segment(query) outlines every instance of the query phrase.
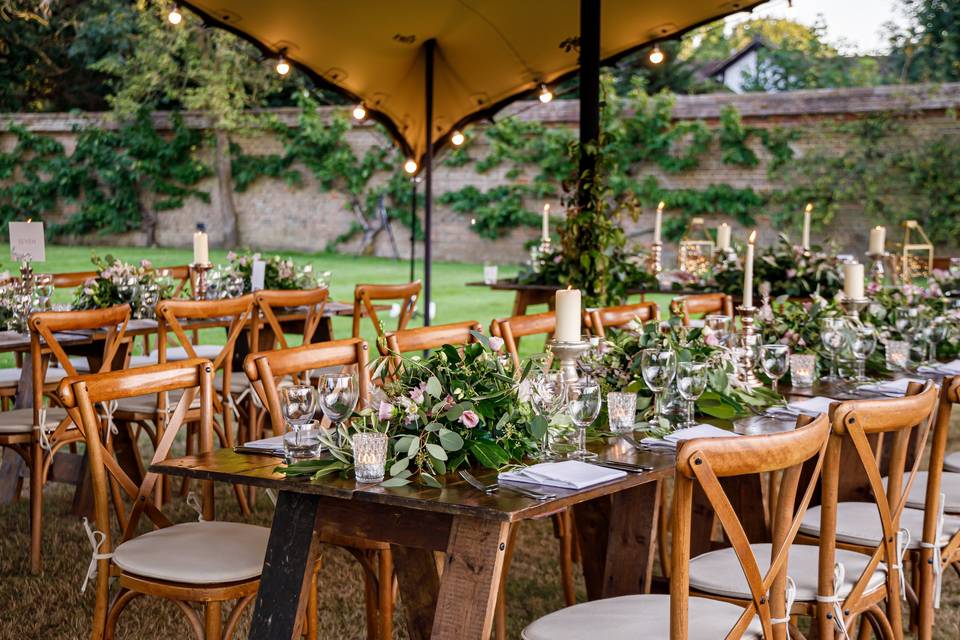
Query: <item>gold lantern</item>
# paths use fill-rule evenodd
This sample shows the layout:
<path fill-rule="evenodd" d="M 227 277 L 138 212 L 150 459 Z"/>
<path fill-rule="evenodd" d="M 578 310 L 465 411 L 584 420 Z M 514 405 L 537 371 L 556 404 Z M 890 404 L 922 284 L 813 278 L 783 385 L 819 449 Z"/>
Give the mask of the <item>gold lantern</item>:
<path fill-rule="evenodd" d="M 914 278 L 921 278 L 928 277 L 933 270 L 934 250 L 933 245 L 917 220 L 907 220 L 903 222 L 904 236 L 899 268 L 901 281 L 905 283 Z M 911 234 L 915 231 L 922 242 L 915 241 Z"/>
<path fill-rule="evenodd" d="M 680 271 L 699 276 L 705 275 L 709 270 L 712 263 L 715 245 L 705 226 L 703 218 L 694 217 L 679 244 L 678 257 L 678 266 Z"/>

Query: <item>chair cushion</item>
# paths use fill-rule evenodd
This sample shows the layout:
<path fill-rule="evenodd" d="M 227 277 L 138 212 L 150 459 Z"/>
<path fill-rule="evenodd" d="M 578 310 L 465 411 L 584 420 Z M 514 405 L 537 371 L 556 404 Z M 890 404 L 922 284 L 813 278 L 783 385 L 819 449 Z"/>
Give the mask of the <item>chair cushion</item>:
<path fill-rule="evenodd" d="M 231 375 L 231 394 L 238 394 L 247 390 L 250 386 L 249 380 L 244 372 L 233 371 Z M 217 372 L 214 381 L 215 388 L 218 392 L 223 390 L 222 389 L 223 370 Z"/>
<path fill-rule="evenodd" d="M 212 360 L 216 359 L 223 349 L 223 345 L 208 345 L 201 344 L 197 345 L 191 345 L 197 357 Z M 176 361 L 190 359 L 184 347 L 168 347 L 166 350 L 166 357 L 167 361 Z M 156 355 L 156 351 L 155 353 L 150 355 Z"/>
<path fill-rule="evenodd" d="M 690 560 L 690 587 L 699 591 L 726 597 L 750 599 L 751 595 L 737 556 L 732 548 L 725 548 L 703 554 Z M 796 602 L 813 602 L 818 591 L 818 569 L 819 547 L 814 545 L 793 544 L 790 549 L 788 574 L 794 581 L 797 587 Z M 844 597 L 849 594 L 870 561 L 870 556 L 856 552 L 838 549 L 836 553 L 836 560 L 845 566 L 845 580 L 838 594 Z M 772 545 L 768 543 L 751 544 L 751 549 L 757 559 L 761 575 L 769 569 Z M 874 572 L 864 592 L 869 593 L 884 586 L 887 568 L 882 563 Z"/>
<path fill-rule="evenodd" d="M 531 623 L 522 632 L 523 640 L 553 640 L 594 638 L 608 640 L 666 639 L 670 637 L 670 595 L 632 595 L 586 602 L 555 611 Z M 689 640 L 715 640 L 725 637 L 743 612 L 743 608 L 729 603 L 692 596 L 689 600 Z M 755 618 L 742 638 L 753 640 L 763 637 L 759 618 Z"/>
<path fill-rule="evenodd" d="M 157 411 L 157 394 L 151 394 L 147 395 L 120 399 L 117 403 L 117 412 L 124 413 L 152 414 Z M 182 391 L 171 391 L 168 395 L 168 407 L 172 410 L 176 405 L 182 395 Z M 191 408 L 199 408 L 200 404 L 199 392 L 191 405 Z"/>
<path fill-rule="evenodd" d="M 837 513 L 837 541 L 868 546 L 878 546 L 882 537 L 882 529 L 879 515 L 875 503 L 859 502 L 843 502 L 838 504 Z M 916 509 L 905 508 L 901 517 L 900 527 L 908 530 L 910 534 L 910 542 L 907 548 L 911 550 L 919 549 L 922 535 L 924 511 Z M 809 508 L 804 518 L 799 532 L 814 536 L 819 535 L 821 506 Z M 940 544 L 946 544 L 952 535 L 960 529 L 960 517 L 946 515 Z"/>
<path fill-rule="evenodd" d="M 22 373 L 21 369 L 14 367 L 8 368 L 0 368 L 0 387 L 7 388 L 17 388 Z M 45 377 L 45 384 L 53 384 L 58 382 L 66 376 L 65 370 L 56 367 L 50 366 L 47 370 Z"/>
<path fill-rule="evenodd" d="M 264 527 L 240 523 L 214 521 L 182 523 L 147 533 L 122 543 L 114 551 L 113 562 L 125 572 L 139 576 L 187 584 L 210 584 L 235 582 L 257 578 L 261 573 L 270 530 Z"/>
<path fill-rule="evenodd" d="M 945 471 L 960 472 L 960 451 L 953 452 L 946 455 L 943 467 Z"/>
<path fill-rule="evenodd" d="M 0 434 L 29 433 L 34 429 L 33 408 L 27 408 L 25 409 L 16 409 L 0 412 Z M 57 407 L 52 407 L 47 410 L 46 422 L 45 426 L 49 429 L 54 429 L 68 416 L 64 409 Z"/>
<path fill-rule="evenodd" d="M 945 497 L 945 513 L 960 514 L 960 473 L 952 472 L 943 472 L 940 491 Z M 907 507 L 921 510 L 925 508 L 928 473 L 924 471 L 918 471 L 907 500 Z M 884 488 L 887 484 L 887 478 L 883 478 Z"/>

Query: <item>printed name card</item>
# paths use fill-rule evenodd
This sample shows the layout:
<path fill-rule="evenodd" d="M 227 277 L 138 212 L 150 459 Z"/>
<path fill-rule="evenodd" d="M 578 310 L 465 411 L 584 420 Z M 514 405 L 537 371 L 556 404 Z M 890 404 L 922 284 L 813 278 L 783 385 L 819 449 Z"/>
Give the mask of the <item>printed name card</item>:
<path fill-rule="evenodd" d="M 8 228 L 10 243 L 11 259 L 17 261 L 28 260 L 34 262 L 45 262 L 45 243 L 43 222 L 10 222 Z"/>
<path fill-rule="evenodd" d="M 251 290 L 256 291 L 261 290 L 265 288 L 265 274 L 266 262 L 262 260 L 256 260 L 252 262 L 251 279 Z"/>

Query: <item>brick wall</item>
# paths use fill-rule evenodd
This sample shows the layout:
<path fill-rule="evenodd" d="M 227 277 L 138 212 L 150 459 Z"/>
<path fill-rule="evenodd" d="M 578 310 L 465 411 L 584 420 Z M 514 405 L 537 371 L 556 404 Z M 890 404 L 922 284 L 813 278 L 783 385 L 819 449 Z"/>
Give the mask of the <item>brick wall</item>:
<path fill-rule="evenodd" d="M 807 133 L 793 148 L 800 155 L 813 144 L 842 147 L 844 140 L 823 138 L 834 135 L 821 125 L 827 121 L 886 111 L 911 111 L 911 136 L 925 137 L 960 133 L 960 125 L 950 112 L 960 104 L 960 84 L 807 91 L 784 94 L 720 94 L 677 97 L 674 113 L 676 119 L 700 119 L 715 125 L 724 106 L 735 105 L 747 125 L 759 127 L 801 127 Z M 234 193 L 242 245 L 262 249 L 322 250 L 329 241 L 348 230 L 352 216 L 342 196 L 335 192 L 320 192 L 307 170 L 300 168 L 305 181 L 301 188 L 288 187 L 283 181 L 262 178 L 244 193 Z M 538 229 L 517 228 L 497 241 L 484 240 L 470 230 L 470 217 L 435 204 L 434 217 L 434 254 L 437 260 L 519 262 L 525 258 L 524 243 L 537 237 Z M 763 191 L 784 186 L 770 183 L 765 167 L 766 151 L 758 144 L 753 145 L 762 162 L 757 168 L 747 169 L 722 164 L 717 153 L 703 156 L 699 170 L 674 176 L 652 171 L 664 188 L 699 188 L 722 183 Z M 158 240 L 161 246 L 188 246 L 195 223 L 206 221 L 215 241 L 220 224 L 215 180 L 209 179 L 198 185 L 212 195 L 210 204 L 190 199 L 183 208 L 160 213 Z M 62 141 L 68 153 L 73 151 L 75 127 L 114 125 L 105 114 L 0 114 L 0 130 L 6 131 L 8 120 Z M 471 184 L 485 190 L 507 181 L 504 166 L 479 175 L 469 165 L 455 169 L 438 164 L 433 181 L 436 195 Z M 854 205 L 845 209 L 827 229 L 814 235 L 814 240 L 830 238 L 849 252 L 863 253 L 868 225 Z M 549 104 L 517 103 L 507 108 L 504 113 L 542 121 L 551 126 L 577 127 L 578 103 L 558 100 Z M 281 152 L 278 140 L 264 134 L 237 140 L 248 153 Z M 143 234 L 135 232 L 117 236 L 88 236 L 76 242 L 143 245 Z M 362 153 L 363 147 L 379 143 L 372 127 L 360 125 L 348 134 L 350 142 Z M 628 232 L 642 240 L 650 237 L 652 217 L 648 215 L 629 225 Z M 472 157 L 485 154 L 481 125 L 470 128 Z M 402 256 L 409 255 L 409 231 L 397 223 L 393 230 Z M 760 219 L 761 242 L 771 242 L 781 230 Z M 287 124 L 296 124 L 296 109 L 278 109 L 271 112 Z M 386 233 L 377 238 L 376 252 L 381 255 L 392 255 Z M 205 127 L 203 115 L 187 112 L 184 119 L 190 127 Z M 0 132 L 0 149 L 8 150 L 14 144 L 12 135 Z M 160 129 L 170 126 L 167 114 L 157 113 L 154 120 Z M 707 221 L 711 227 L 729 219 L 715 215 Z M 542 202 L 527 202 L 528 209 L 539 210 Z M 354 242 L 343 247 L 344 251 L 357 251 L 358 245 Z M 70 214 L 67 208 L 59 216 Z"/>

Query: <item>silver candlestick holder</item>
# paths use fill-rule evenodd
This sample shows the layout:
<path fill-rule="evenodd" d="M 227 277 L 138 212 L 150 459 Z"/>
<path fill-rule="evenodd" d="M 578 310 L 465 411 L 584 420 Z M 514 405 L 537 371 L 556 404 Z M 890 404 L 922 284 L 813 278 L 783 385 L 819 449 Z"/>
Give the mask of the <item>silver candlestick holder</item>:
<path fill-rule="evenodd" d="M 654 242 L 651 246 L 648 262 L 648 269 L 653 272 L 654 276 L 658 278 L 662 271 L 662 242 Z"/>
<path fill-rule="evenodd" d="M 560 369 L 563 375 L 564 382 L 569 383 L 576 382 L 579 378 L 577 367 L 577 361 L 580 356 L 591 348 L 591 343 L 585 340 L 575 341 L 562 341 L 554 339 L 549 342 L 549 349 L 551 353 L 555 355 L 560 364 Z"/>
<path fill-rule="evenodd" d="M 193 287 L 193 300 L 206 300 L 208 291 L 207 272 L 213 268 L 212 263 L 196 264 L 190 264 Z"/>
<path fill-rule="evenodd" d="M 862 299 L 853 299 L 845 297 L 839 303 L 844 310 L 846 318 L 860 324 L 860 313 L 869 306 L 870 301 L 866 298 Z"/>
<path fill-rule="evenodd" d="M 889 254 L 885 252 L 881 253 L 868 253 L 867 255 L 871 260 L 871 264 L 869 272 L 872 282 L 879 286 L 883 286 L 886 276 L 886 262 L 889 258 Z"/>
<path fill-rule="evenodd" d="M 756 388 L 763 385 L 762 381 L 755 375 L 756 359 L 762 342 L 762 338 L 755 324 L 755 319 L 758 309 L 753 306 L 738 306 L 737 310 L 741 323 L 740 333 L 738 339 L 740 350 L 738 354 L 736 377 L 739 384 L 748 388 Z"/>

